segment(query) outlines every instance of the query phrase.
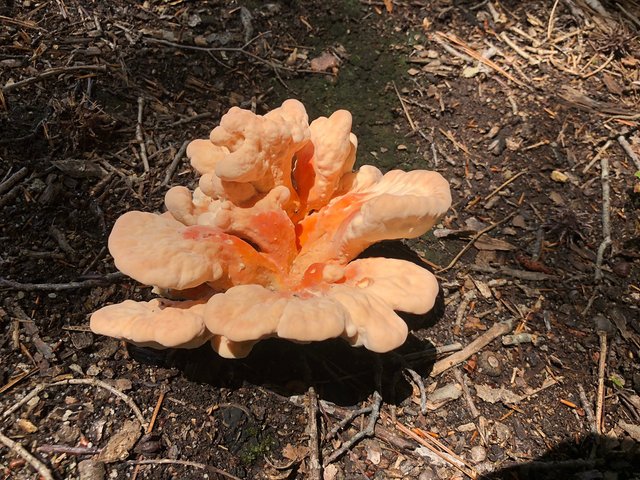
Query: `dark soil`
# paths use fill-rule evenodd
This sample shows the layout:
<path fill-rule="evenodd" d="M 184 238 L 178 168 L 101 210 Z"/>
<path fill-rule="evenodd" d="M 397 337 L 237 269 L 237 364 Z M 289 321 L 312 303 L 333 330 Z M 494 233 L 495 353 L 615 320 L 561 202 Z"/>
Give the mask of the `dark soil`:
<path fill-rule="evenodd" d="M 640 156 L 640 43 L 638 36 L 640 9 L 635 2 L 602 2 L 605 12 L 595 12 L 584 1 L 470 2 L 448 0 L 395 2 L 344 1 L 135 2 L 5 1 L 0 6 L 0 408 L 3 413 L 37 386 L 72 379 L 97 379 L 130 396 L 154 429 L 135 434 L 122 456 L 103 465 L 94 449 L 103 449 L 135 416 L 130 406 L 106 389 L 87 384 L 51 386 L 3 418 L 0 433 L 35 455 L 56 478 L 243 478 L 312 479 L 308 448 L 308 389 L 313 386 L 320 400 L 321 462 L 367 422 L 359 417 L 331 441 L 325 436 L 351 409 L 369 405 L 376 390 L 383 396 L 382 413 L 374 433 L 324 469 L 324 478 L 466 478 L 444 455 L 433 455 L 399 430 L 392 418 L 423 436 L 436 437 L 486 478 L 633 478 L 640 469 L 640 187 L 633 158 L 621 147 L 619 136 Z M 436 230 L 413 242 L 385 244 L 369 254 L 400 257 L 428 263 L 438 274 L 442 288 L 439 306 L 426 318 L 406 318 L 414 330 L 404 347 L 382 356 L 336 341 L 303 346 L 275 340 L 264 341 L 244 360 L 224 360 L 208 349 L 154 352 L 90 334 L 87 315 L 107 303 L 151 297 L 150 291 L 116 272 L 105 244 L 114 221 L 127 210 L 161 211 L 164 192 L 172 185 L 194 186 L 196 177 L 184 158 L 165 185 L 167 170 L 184 141 L 205 136 L 234 104 L 263 114 L 290 97 L 303 101 L 312 119 L 344 107 L 352 112 L 359 143 L 358 164 L 374 164 L 383 169 L 434 169 L 451 182 L 455 204 Z M 457 368 L 470 392 L 422 414 L 419 386 L 406 370 L 417 371 L 430 396 L 437 388 L 459 382 L 453 368 L 430 378 L 437 348 L 459 342 L 463 347 L 498 322 L 511 320 L 526 342 L 508 346 L 499 337 Z M 31 465 L 0 443 L 0 471 L 4 478 L 37 478 Z M 605 353 L 603 425 L 596 426 L 590 412 L 597 408 L 598 364 Z M 341 60 L 333 72 L 311 72 L 310 59 L 331 51 Z M 145 172 L 136 135 L 139 98 L 144 100 L 142 124 L 150 170 Z M 518 401 L 486 398 L 484 387 L 501 388 L 525 397 Z M 598 266 L 597 252 L 603 241 L 603 214 L 611 221 L 611 243 Z M 467 55 L 483 53 L 494 66 L 482 67 L 444 49 L 443 44 Z M 609 167 L 610 211 L 603 201 L 602 158 Z M 131 461 L 156 459 L 196 462 L 134 466 Z M 473 238 L 475 244 L 450 267 L 442 271 Z M 98 472 L 79 474 L 91 459 Z M 473 235 L 497 223 L 484 237 Z M 516 53 L 505 37 L 529 56 Z"/>

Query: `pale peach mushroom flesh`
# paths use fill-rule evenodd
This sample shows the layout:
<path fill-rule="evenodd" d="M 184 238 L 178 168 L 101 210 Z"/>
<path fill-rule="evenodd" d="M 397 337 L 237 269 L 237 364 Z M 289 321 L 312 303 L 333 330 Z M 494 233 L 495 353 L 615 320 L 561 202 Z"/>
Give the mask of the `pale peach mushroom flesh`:
<path fill-rule="evenodd" d="M 305 109 L 297 100 L 290 100 L 264 116 L 233 107 L 207 139 L 193 141 L 186 150 L 194 168 L 201 175 L 199 187 L 192 192 L 184 187 L 172 187 L 165 196 L 166 213 L 128 212 L 118 219 L 109 238 L 109 249 L 119 270 L 175 300 L 157 299 L 142 303 L 130 300 L 100 309 L 91 316 L 91 327 L 95 332 L 158 348 L 171 347 L 193 348 L 209 342 L 220 355 L 231 358 L 245 357 L 258 340 L 277 337 L 299 342 L 319 341 L 336 337 L 377 352 L 388 352 L 404 343 L 409 329 L 396 311 L 424 314 L 432 308 L 439 289 L 435 277 L 429 271 L 408 261 L 384 258 L 356 259 L 365 248 L 381 240 L 420 237 L 449 209 L 451 198 L 448 183 L 438 173 L 420 170 L 405 172 L 396 169 L 385 174 L 369 165 L 352 172 L 358 142 L 351 130 L 352 115 L 343 110 L 309 123 Z"/>

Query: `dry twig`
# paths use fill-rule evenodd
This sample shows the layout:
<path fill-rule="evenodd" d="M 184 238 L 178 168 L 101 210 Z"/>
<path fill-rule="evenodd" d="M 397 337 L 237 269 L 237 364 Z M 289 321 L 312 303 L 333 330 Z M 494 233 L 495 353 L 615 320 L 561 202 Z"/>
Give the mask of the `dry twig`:
<path fill-rule="evenodd" d="M 2 87 L 2 92 L 7 93 L 13 90 L 42 80 L 49 77 L 76 71 L 88 71 L 107 72 L 107 65 L 76 65 L 78 66 L 57 67 L 48 69 L 35 76 L 10 84 L 6 85 Z"/>
<path fill-rule="evenodd" d="M 189 140 L 184 141 L 167 170 L 165 177 L 162 183 L 162 186 L 165 186 L 169 184 L 174 173 L 180 161 L 184 155 L 188 146 L 190 142 Z"/>
<path fill-rule="evenodd" d="M 101 285 L 128 278 L 120 272 L 115 272 L 113 273 L 107 274 L 99 278 L 95 278 L 79 281 L 74 281 L 66 283 L 42 283 L 38 284 L 32 283 L 23 283 L 7 279 L 0 277 L 0 288 L 6 288 L 25 291 L 60 291 L 84 288 L 88 288 Z"/>
<path fill-rule="evenodd" d="M 496 323 L 488 330 L 481 335 L 460 351 L 453 354 L 435 363 L 429 376 L 434 377 L 442 373 L 450 368 L 463 362 L 479 351 L 494 340 L 494 339 L 511 331 L 513 327 L 513 320 L 507 320 L 507 321 Z"/>
<path fill-rule="evenodd" d="M 598 432 L 597 423 L 593 411 L 592 406 L 587 397 L 583 386 L 579 383 L 577 386 L 581 403 L 585 413 L 586 417 L 590 424 L 590 429 L 593 434 L 597 434 Z"/>
<path fill-rule="evenodd" d="M 55 382 L 54 383 L 38 385 L 34 389 L 13 405 L 2 413 L 0 418 L 4 419 L 35 397 L 41 392 L 46 389 L 53 387 L 69 385 L 89 385 L 105 389 L 123 400 L 130 408 L 143 426 L 148 425 L 141 411 L 130 397 L 119 390 L 104 382 L 95 378 L 77 379 L 72 378 Z"/>
<path fill-rule="evenodd" d="M 602 226 L 603 240 L 598 248 L 595 269 L 595 280 L 599 281 L 603 278 L 602 265 L 605 250 L 612 244 L 610 225 L 610 195 L 609 172 L 609 164 L 608 157 L 604 156 L 601 160 L 601 172 L 602 194 Z"/>
<path fill-rule="evenodd" d="M 442 273 L 447 271 L 454 267 L 459 260 L 474 244 L 481 236 L 497 227 L 511 219 L 518 212 L 513 212 L 499 221 L 492 224 L 483 229 L 471 238 L 467 244 L 451 261 L 447 266 L 437 271 L 436 273 Z"/>
<path fill-rule="evenodd" d="M 144 97 L 138 97 L 138 111 L 136 129 L 136 139 L 139 145 L 140 149 L 140 155 L 142 159 L 143 163 L 144 171 L 149 173 L 150 167 L 146 149 L 146 146 L 143 134 L 142 125 L 143 120 L 144 102 Z"/>
<path fill-rule="evenodd" d="M 605 390 L 604 386 L 607 354 L 607 334 L 603 331 L 599 331 L 598 334 L 600 342 L 600 354 L 598 366 L 598 382 L 596 406 L 595 419 L 595 425 L 598 434 L 602 434 L 602 425 L 604 414 L 604 404 Z"/>
<path fill-rule="evenodd" d="M 421 413 L 426 416 L 427 412 L 427 404 L 426 391 L 424 383 L 420 375 L 412 369 L 407 368 L 404 370 L 408 373 L 412 380 L 417 386 L 419 390 L 420 396 L 420 403 Z"/>
<path fill-rule="evenodd" d="M 310 454 L 309 463 L 309 478 L 312 480 L 322 480 L 323 476 L 323 467 L 319 460 L 320 456 L 318 426 L 318 401 L 316 393 L 313 387 L 310 387 L 307 394 L 308 406 L 308 419 L 309 449 Z"/>
<path fill-rule="evenodd" d="M 0 442 L 25 460 L 33 469 L 37 471 L 41 478 L 45 480 L 55 480 L 51 472 L 46 465 L 36 458 L 19 443 L 12 440 L 1 433 L 0 434 Z"/>
<path fill-rule="evenodd" d="M 336 450 L 323 462 L 323 466 L 326 466 L 332 463 L 350 449 L 363 438 L 374 435 L 376 422 L 380 415 L 380 410 L 382 403 L 382 398 L 376 390 L 373 395 L 373 403 L 370 412 L 369 421 L 366 427 L 362 430 L 354 435 L 337 450 Z"/>
<path fill-rule="evenodd" d="M 631 146 L 623 135 L 621 135 L 616 138 L 621 146 L 635 165 L 637 170 L 640 170 L 640 159 L 634 151 Z"/>

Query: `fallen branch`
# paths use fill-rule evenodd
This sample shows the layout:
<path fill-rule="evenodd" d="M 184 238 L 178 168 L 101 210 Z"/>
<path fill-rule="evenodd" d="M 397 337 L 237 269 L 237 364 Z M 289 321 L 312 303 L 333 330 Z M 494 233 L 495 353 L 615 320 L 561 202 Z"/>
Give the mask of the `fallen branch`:
<path fill-rule="evenodd" d="M 51 472 L 46 465 L 36 458 L 19 443 L 12 440 L 1 433 L 0 434 L 0 443 L 4 444 L 8 448 L 21 457 L 39 474 L 42 479 L 47 480 L 55 480 Z"/>
<path fill-rule="evenodd" d="M 2 92 L 7 93 L 11 91 L 37 82 L 49 77 L 61 74 L 77 71 L 88 71 L 107 72 L 107 65 L 76 65 L 78 66 L 58 67 L 48 69 L 35 76 L 7 85 L 2 87 Z"/>
<path fill-rule="evenodd" d="M 450 368 L 463 362 L 479 351 L 498 337 L 510 332 L 513 327 L 513 320 L 509 320 L 494 324 L 490 329 L 485 332 L 460 351 L 453 354 L 435 363 L 429 377 L 434 377 L 442 373 Z"/>
<path fill-rule="evenodd" d="M 0 288 L 4 287 L 6 288 L 25 291 L 61 291 L 74 289 L 87 288 L 101 285 L 128 278 L 120 272 L 115 272 L 113 273 L 107 274 L 99 278 L 95 278 L 79 281 L 74 281 L 66 283 L 22 283 L 0 277 Z"/>

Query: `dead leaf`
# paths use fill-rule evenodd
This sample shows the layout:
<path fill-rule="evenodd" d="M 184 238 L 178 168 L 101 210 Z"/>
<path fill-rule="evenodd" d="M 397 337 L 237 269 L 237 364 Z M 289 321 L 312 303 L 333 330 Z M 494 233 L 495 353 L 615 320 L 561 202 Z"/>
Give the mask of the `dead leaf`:
<path fill-rule="evenodd" d="M 618 422 L 618 426 L 621 428 L 631 436 L 635 441 L 640 442 L 640 426 L 638 425 L 627 423 L 622 420 Z"/>
<path fill-rule="evenodd" d="M 337 69 L 340 65 L 340 60 L 336 56 L 329 52 L 324 52 L 319 56 L 311 60 L 310 65 L 311 70 L 319 72 L 323 72 L 329 70 Z"/>
<path fill-rule="evenodd" d="M 489 403 L 495 403 L 500 402 L 508 404 L 518 404 L 524 397 L 520 396 L 509 390 L 503 387 L 498 388 L 494 388 L 488 385 L 483 385 L 479 384 L 475 385 L 476 395 L 482 400 Z"/>
<path fill-rule="evenodd" d="M 121 429 L 111 436 L 106 445 L 95 459 L 107 463 L 111 463 L 126 459 L 129 455 L 130 451 L 141 436 L 141 426 L 139 420 L 129 420 L 124 423 Z"/>
<path fill-rule="evenodd" d="M 516 249 L 516 247 L 508 242 L 500 239 L 493 238 L 486 234 L 485 234 L 478 238 L 474 244 L 474 246 L 479 250 L 502 251 L 507 251 Z"/>
<path fill-rule="evenodd" d="M 295 446 L 288 444 L 283 447 L 282 453 L 283 457 L 293 461 L 298 462 L 305 458 L 308 455 L 309 451 L 308 447 L 304 446 Z"/>
<path fill-rule="evenodd" d="M 388 13 L 392 13 L 393 9 L 393 1 L 391 0 L 384 0 L 385 7 Z"/>
<path fill-rule="evenodd" d="M 610 93 L 617 95 L 622 95 L 623 91 L 622 87 L 618 84 L 614 77 L 609 74 L 605 72 L 603 75 L 603 82 Z"/>

